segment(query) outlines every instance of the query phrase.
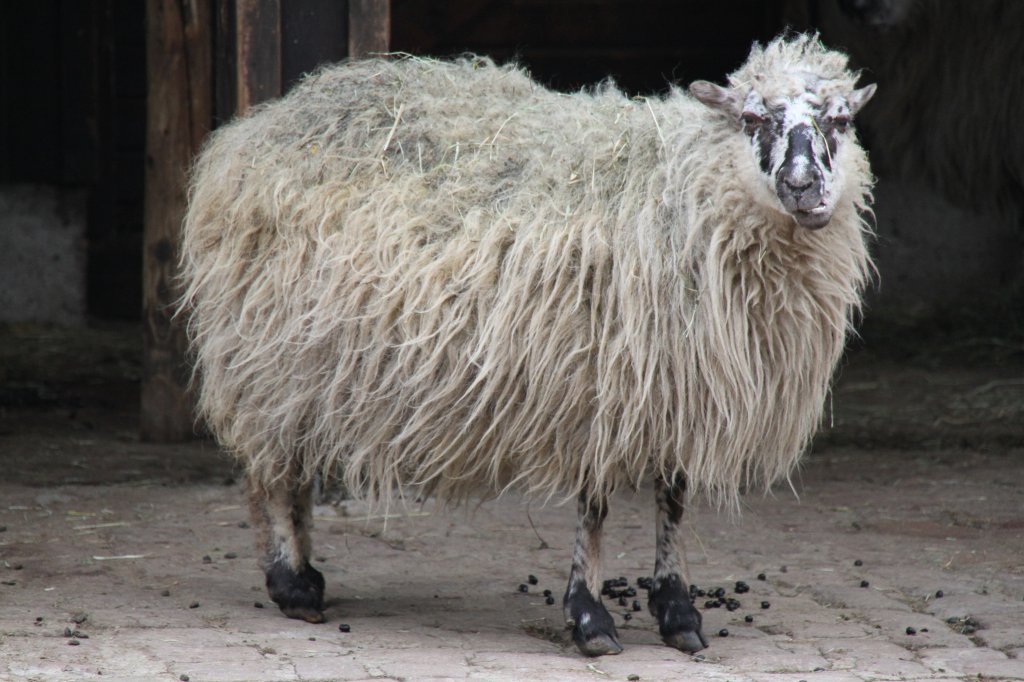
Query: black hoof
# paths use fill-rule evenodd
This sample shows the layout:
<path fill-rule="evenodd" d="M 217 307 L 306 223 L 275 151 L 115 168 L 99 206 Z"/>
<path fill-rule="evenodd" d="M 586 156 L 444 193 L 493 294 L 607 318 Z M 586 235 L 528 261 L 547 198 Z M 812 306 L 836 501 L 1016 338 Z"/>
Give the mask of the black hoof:
<path fill-rule="evenodd" d="M 708 642 L 701 632 L 702 616 L 693 605 L 681 579 L 674 575 L 656 582 L 651 592 L 648 605 L 650 611 L 658 621 L 660 635 L 666 644 L 687 653 L 694 653 L 708 647 Z"/>
<path fill-rule="evenodd" d="M 670 634 L 666 634 L 664 628 L 660 628 L 663 640 L 666 644 L 683 652 L 692 654 L 707 648 L 708 644 L 705 638 L 699 629 L 687 631 L 683 630 Z"/>
<path fill-rule="evenodd" d="M 323 612 L 324 606 L 323 598 L 325 583 L 322 573 L 306 563 L 302 569 L 297 573 L 283 562 L 275 562 L 266 569 L 266 584 L 269 595 L 285 615 L 291 618 L 301 619 L 311 623 L 322 623 L 325 619 Z"/>
<path fill-rule="evenodd" d="M 604 606 L 591 595 L 584 587 L 574 592 L 567 593 L 565 600 L 565 609 L 573 628 L 572 637 L 580 652 L 587 656 L 611 655 L 620 653 L 623 649 L 617 638 L 617 634 L 613 619 Z"/>

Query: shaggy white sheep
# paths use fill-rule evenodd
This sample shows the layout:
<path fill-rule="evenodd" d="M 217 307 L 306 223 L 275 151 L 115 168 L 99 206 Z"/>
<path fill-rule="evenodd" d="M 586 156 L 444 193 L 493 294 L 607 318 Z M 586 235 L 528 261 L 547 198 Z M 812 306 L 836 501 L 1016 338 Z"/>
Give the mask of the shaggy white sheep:
<path fill-rule="evenodd" d="M 870 172 L 849 120 L 873 93 L 873 86 L 856 90 L 844 56 L 827 50 L 814 37 L 799 36 L 756 47 L 725 88 L 702 81 L 660 99 L 628 99 L 612 86 L 565 96 L 533 83 L 522 70 L 475 58 L 449 63 L 414 58 L 376 59 L 330 67 L 307 78 L 291 94 L 214 133 L 197 162 L 184 234 L 183 270 L 192 341 L 201 377 L 200 410 L 223 445 L 246 463 L 269 593 L 287 615 L 322 622 L 324 577 L 309 565 L 310 487 L 315 475 L 342 465 L 349 490 L 378 500 L 403 487 L 418 486 L 447 500 L 517 487 L 533 495 L 578 497 L 581 519 L 564 608 L 580 650 L 591 655 L 621 651 L 611 618 L 600 601 L 600 529 L 610 490 L 655 478 L 659 512 L 655 574 L 649 603 L 667 643 L 690 652 L 707 645 L 681 573 L 677 532 L 686 488 L 734 503 L 740 486 L 786 477 L 813 433 L 870 266 L 865 241 Z"/>

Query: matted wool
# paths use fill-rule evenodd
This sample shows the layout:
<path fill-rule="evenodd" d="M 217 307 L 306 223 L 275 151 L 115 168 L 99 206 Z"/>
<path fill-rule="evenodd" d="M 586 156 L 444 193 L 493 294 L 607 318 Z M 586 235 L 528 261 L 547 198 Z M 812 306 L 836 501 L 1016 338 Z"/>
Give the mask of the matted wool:
<path fill-rule="evenodd" d="M 871 267 L 865 245 L 870 175 L 861 147 L 845 144 L 838 159 L 846 187 L 828 228 L 810 232 L 779 211 L 751 199 L 749 150 L 733 123 L 677 89 L 661 98 L 629 99 L 611 84 L 592 91 L 561 95 L 535 84 L 522 69 L 473 58 L 448 62 L 390 57 L 328 67 L 307 77 L 292 93 L 215 132 L 197 161 L 183 238 L 184 300 L 199 377 L 199 410 L 221 442 L 266 483 L 298 469 L 304 477 L 342 469 L 349 490 L 379 501 L 412 485 L 454 502 L 515 487 L 546 499 L 640 484 L 648 475 L 686 474 L 690 490 L 733 505 L 743 486 L 766 485 L 789 475 L 820 421 L 832 371 L 840 356 Z M 733 79 L 784 88 L 794 70 L 821 74 L 821 88 L 853 85 L 844 59 L 807 37 L 762 48 Z"/>

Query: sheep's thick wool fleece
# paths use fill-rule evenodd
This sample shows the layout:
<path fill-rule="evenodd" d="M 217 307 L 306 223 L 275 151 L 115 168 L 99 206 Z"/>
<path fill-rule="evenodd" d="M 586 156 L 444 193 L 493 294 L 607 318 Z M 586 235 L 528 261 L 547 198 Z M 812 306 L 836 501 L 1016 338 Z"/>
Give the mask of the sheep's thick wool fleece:
<path fill-rule="evenodd" d="M 341 64 L 312 74 L 290 94 L 215 132 L 197 163 L 184 235 L 183 278 L 201 384 L 199 408 L 220 440 L 265 483 L 296 469 L 306 477 L 341 463 L 350 489 L 380 500 L 400 486 L 420 485 L 450 501 L 516 486 L 546 497 L 637 484 L 647 475 L 685 472 L 693 490 L 733 504 L 741 485 L 770 482 L 789 474 L 820 420 L 824 399 L 869 267 L 860 213 L 867 206 L 869 174 L 861 148 L 849 144 L 847 196 L 827 229 L 807 232 L 780 213 L 755 205 L 737 170 L 748 149 L 733 124 L 677 90 L 662 99 L 627 99 L 614 87 L 566 96 L 546 90 L 518 69 L 471 58 L 453 63 L 407 58 Z"/>

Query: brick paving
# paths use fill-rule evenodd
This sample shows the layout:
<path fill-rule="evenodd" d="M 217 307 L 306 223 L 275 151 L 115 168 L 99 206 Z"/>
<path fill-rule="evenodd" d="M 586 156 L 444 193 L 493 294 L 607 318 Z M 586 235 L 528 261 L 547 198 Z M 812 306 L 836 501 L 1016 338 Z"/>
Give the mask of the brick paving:
<path fill-rule="evenodd" d="M 833 445 L 814 452 L 790 488 L 746 496 L 742 513 L 733 517 L 698 505 L 687 512 L 689 579 L 702 587 L 724 587 L 742 603 L 738 610 L 702 609 L 711 646 L 695 657 L 661 646 L 651 615 L 611 605 L 625 649 L 621 655 L 588 660 L 576 653 L 564 629 L 559 606 L 546 606 L 540 590 L 551 588 L 559 599 L 568 574 L 574 520 L 571 506 L 529 507 L 514 494 L 475 508 L 446 512 L 431 503 L 397 510 L 387 519 L 355 502 L 317 508 L 316 555 L 328 584 L 327 624 L 312 625 L 286 619 L 269 602 L 261 586 L 239 486 L 216 481 L 182 482 L 158 477 L 108 485 L 0 483 L 0 667 L 0 679 L 305 680 L 630 680 L 831 681 L 1024 679 L 1024 449 L 884 450 Z M 610 513 L 605 544 L 607 577 L 649 575 L 653 558 L 653 503 L 650 491 L 617 495 Z M 217 458 L 208 447 L 135 445 L 135 458 Z M 526 595 L 516 589 L 530 573 L 540 580 Z M 64 632 L 69 627 L 87 636 L 74 647 Z M 57 437 L 40 445 L 43 457 L 64 442 Z M 85 452 L 105 445 L 100 437 L 91 445 L 64 443 Z M 750 593 L 732 594 L 736 580 L 748 582 Z M 549 546 L 543 550 L 529 520 Z"/>

